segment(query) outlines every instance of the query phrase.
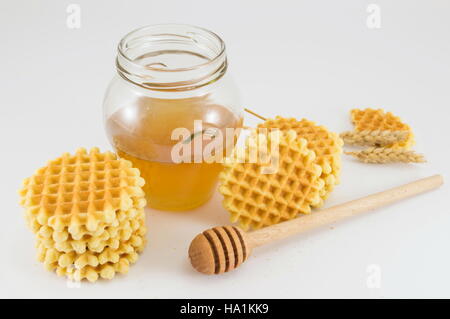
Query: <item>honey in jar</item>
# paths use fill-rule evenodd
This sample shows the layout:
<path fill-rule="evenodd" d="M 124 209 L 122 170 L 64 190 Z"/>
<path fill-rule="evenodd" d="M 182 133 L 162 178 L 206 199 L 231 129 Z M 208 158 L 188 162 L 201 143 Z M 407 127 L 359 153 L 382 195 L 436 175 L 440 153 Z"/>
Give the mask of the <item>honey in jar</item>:
<path fill-rule="evenodd" d="M 140 171 L 146 182 L 144 188 L 149 206 L 156 209 L 177 211 L 189 210 L 206 202 L 213 194 L 222 165 L 219 160 L 234 146 L 236 139 L 226 139 L 226 130 L 242 127 L 242 112 L 236 88 L 229 75 L 224 43 L 217 35 L 207 30 L 193 26 L 168 24 L 144 27 L 131 32 L 120 41 L 118 48 L 117 63 L 117 74 L 111 82 L 106 93 L 104 103 L 104 120 L 108 138 L 120 157 L 130 160 Z M 194 124 L 201 120 L 202 132 L 212 131 L 223 140 L 219 151 L 214 154 L 214 161 L 203 158 L 198 162 L 199 151 L 193 147 L 191 154 L 180 161 L 174 158 L 174 147 L 187 141 L 173 136 L 175 130 L 181 128 L 190 133 L 187 138 L 195 141 L 201 140 L 201 152 L 213 139 L 198 135 Z"/>
<path fill-rule="evenodd" d="M 107 132 L 119 156 L 129 160 L 139 169 L 146 182 L 144 189 L 150 207 L 166 210 L 186 210 L 199 206 L 208 200 L 214 191 L 218 175 L 223 167 L 218 157 L 226 155 L 225 148 L 232 146 L 225 139 L 226 135 L 225 128 L 237 128 L 241 126 L 242 121 L 224 106 L 216 105 L 207 105 L 203 99 L 193 99 L 171 100 L 144 99 L 139 103 L 120 109 L 110 116 L 106 123 Z M 204 131 L 213 128 L 220 131 L 219 137 L 223 139 L 223 152 L 210 163 L 204 159 L 200 162 L 194 162 L 195 150 L 192 150 L 192 155 L 186 162 L 176 163 L 172 157 L 172 148 L 181 140 L 172 140 L 172 132 L 178 128 L 184 128 L 194 133 L 194 121 L 201 120 Z M 202 139 L 202 146 L 206 146 L 211 140 L 202 136 L 198 136 Z"/>

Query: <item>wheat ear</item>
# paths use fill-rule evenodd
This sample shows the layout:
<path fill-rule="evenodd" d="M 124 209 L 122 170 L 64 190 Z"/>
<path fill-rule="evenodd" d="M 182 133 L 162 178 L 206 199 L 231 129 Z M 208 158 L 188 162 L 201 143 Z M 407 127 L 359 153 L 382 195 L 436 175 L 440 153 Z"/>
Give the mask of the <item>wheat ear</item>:
<path fill-rule="evenodd" d="M 344 143 L 349 145 L 370 146 L 385 146 L 393 144 L 397 142 L 403 141 L 407 139 L 409 132 L 407 131 L 401 131 L 379 130 L 364 130 L 359 132 L 355 131 L 349 131 L 341 133 L 340 136 L 344 141 Z"/>
<path fill-rule="evenodd" d="M 353 156 L 359 160 L 366 163 L 393 163 L 397 162 L 408 163 L 423 163 L 427 161 L 424 156 L 413 151 L 403 149 L 383 148 L 372 147 L 361 151 L 353 152 L 345 152 L 345 154 Z"/>

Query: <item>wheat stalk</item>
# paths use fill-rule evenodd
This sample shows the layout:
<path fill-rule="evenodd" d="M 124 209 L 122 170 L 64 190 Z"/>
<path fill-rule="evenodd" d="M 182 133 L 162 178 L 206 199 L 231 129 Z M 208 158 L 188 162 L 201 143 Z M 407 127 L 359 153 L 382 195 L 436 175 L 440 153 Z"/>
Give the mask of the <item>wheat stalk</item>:
<path fill-rule="evenodd" d="M 422 163 L 426 162 L 425 157 L 421 154 L 416 153 L 416 152 L 403 149 L 398 149 L 378 147 L 372 147 L 361 151 L 353 152 L 345 152 L 345 154 L 353 156 L 359 160 L 366 163 L 392 163 L 396 162 L 409 163 Z"/>
<path fill-rule="evenodd" d="M 393 144 L 397 142 L 403 141 L 407 139 L 409 132 L 407 131 L 401 131 L 379 130 L 364 130 L 359 132 L 355 131 L 349 131 L 341 133 L 340 136 L 344 141 L 344 143 L 349 145 L 370 146 L 385 146 Z"/>

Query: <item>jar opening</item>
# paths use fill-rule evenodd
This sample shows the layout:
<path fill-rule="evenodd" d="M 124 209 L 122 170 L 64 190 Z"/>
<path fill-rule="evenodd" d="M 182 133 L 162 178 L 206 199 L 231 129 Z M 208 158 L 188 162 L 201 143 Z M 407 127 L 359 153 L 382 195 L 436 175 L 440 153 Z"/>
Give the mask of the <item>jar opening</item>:
<path fill-rule="evenodd" d="M 212 32 L 202 28 L 188 25 L 172 24 L 166 24 L 142 27 L 127 34 L 119 43 L 116 63 L 119 74 L 126 79 L 143 87 L 156 90 L 185 90 L 203 86 L 217 80 L 225 73 L 227 65 L 225 50 L 225 44 L 219 36 Z"/>

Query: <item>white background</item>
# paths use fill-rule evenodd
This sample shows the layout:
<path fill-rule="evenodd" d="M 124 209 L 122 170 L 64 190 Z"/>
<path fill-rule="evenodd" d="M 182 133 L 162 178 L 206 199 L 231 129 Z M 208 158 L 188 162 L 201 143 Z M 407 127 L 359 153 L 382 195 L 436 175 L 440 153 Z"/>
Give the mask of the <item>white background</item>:
<path fill-rule="evenodd" d="M 47 271 L 36 261 L 33 235 L 25 226 L 17 194 L 21 181 L 48 160 L 81 146 L 110 149 L 103 129 L 101 107 L 104 91 L 115 70 L 114 64 L 116 44 L 124 34 L 142 25 L 171 22 L 195 24 L 216 31 L 226 41 L 231 71 L 241 89 L 244 104 L 266 116 L 284 115 L 313 120 L 337 132 L 351 129 L 348 112 L 353 107 L 382 107 L 399 115 L 413 128 L 417 139 L 416 150 L 425 154 L 430 162 L 424 165 L 366 165 L 344 157 L 342 181 L 325 205 L 330 206 L 436 173 L 449 177 L 450 41 L 450 2 L 445 0 L 413 1 L 409 0 L 297 1 L 148 1 L 73 1 L 81 6 L 81 29 L 68 29 L 66 24 L 68 0 L 36 1 L 15 0 L 0 2 L 1 75 L 0 135 L 2 139 L 1 169 L 0 297 L 131 297 L 154 298 L 191 297 L 254 298 L 263 297 L 286 298 L 341 297 L 371 298 L 410 297 L 450 297 L 450 220 L 448 187 L 402 202 L 366 215 L 255 250 L 252 258 L 236 271 L 224 275 L 208 277 L 193 271 L 187 259 L 187 248 L 194 235 L 209 227 L 228 223 L 228 214 L 221 206 L 219 193 L 204 207 L 191 212 L 175 213 L 148 211 L 149 243 L 143 255 L 126 276 L 118 276 L 111 282 L 84 283 L 78 288 L 70 288 L 65 280 Z M 367 5 L 372 2 L 381 7 L 381 29 L 369 29 L 366 24 Z M 376 265 L 381 272 L 380 288 L 369 288 L 370 265 Z M 246 123 L 253 126 L 258 121 L 247 115 Z"/>

